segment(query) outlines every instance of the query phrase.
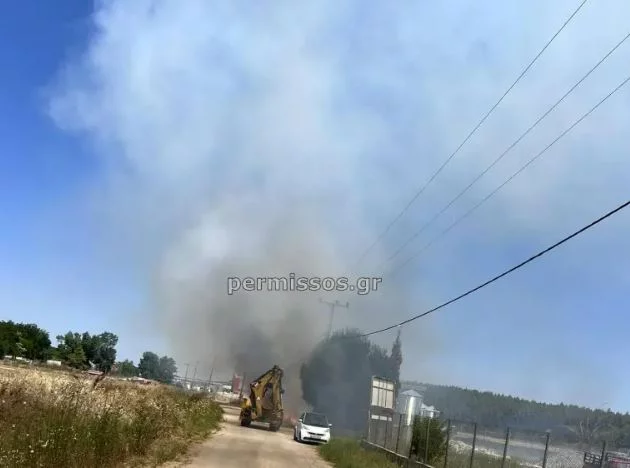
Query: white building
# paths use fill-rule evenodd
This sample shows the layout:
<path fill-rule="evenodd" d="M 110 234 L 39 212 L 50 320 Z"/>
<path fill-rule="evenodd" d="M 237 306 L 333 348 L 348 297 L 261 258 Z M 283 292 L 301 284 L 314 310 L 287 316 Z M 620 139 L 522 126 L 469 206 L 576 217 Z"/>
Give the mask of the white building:
<path fill-rule="evenodd" d="M 419 412 L 418 414 L 422 417 L 426 417 L 433 418 L 437 417 L 439 415 L 439 411 L 433 406 L 428 406 L 423 403 L 421 403 L 420 407 Z"/>
<path fill-rule="evenodd" d="M 400 393 L 397 399 L 396 406 L 396 411 L 401 414 L 405 415 L 403 419 L 405 425 L 411 425 L 415 416 L 428 417 L 433 418 L 438 416 L 439 414 L 435 407 L 431 406 L 425 405 L 423 401 L 423 396 L 417 391 L 411 389 Z"/>

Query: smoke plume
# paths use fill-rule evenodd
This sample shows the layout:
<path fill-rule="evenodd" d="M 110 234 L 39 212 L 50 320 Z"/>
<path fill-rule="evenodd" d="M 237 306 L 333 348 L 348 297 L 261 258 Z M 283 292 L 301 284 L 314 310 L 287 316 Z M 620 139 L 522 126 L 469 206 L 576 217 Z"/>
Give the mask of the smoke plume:
<path fill-rule="evenodd" d="M 107 209 L 108 232 L 150 273 L 155 321 L 179 362 L 201 361 L 207 368 L 213 360 L 219 372 L 241 371 L 248 379 L 276 364 L 287 366 L 289 395 L 300 392 L 295 380 L 299 363 L 327 332 L 328 308 L 318 298 L 352 300 L 352 308 L 337 313 L 335 327 L 359 320 L 368 325 L 379 309 L 378 293 L 368 299 L 340 294 L 293 292 L 227 292 L 227 277 L 340 276 L 350 273 L 360 251 L 375 237 L 376 231 L 364 221 L 366 203 L 380 210 L 394 184 L 387 176 L 377 179 L 384 191 L 365 181 L 374 171 L 367 162 L 387 142 L 377 114 L 343 103 L 345 88 L 335 55 L 322 39 L 331 22 L 330 5 L 299 9 L 289 2 L 265 10 L 235 2 L 173 1 L 113 1 L 100 4 L 94 16 L 95 31 L 85 53 L 66 70 L 50 107 L 58 123 L 70 130 L 86 132 L 107 171 L 107 178 L 96 198 L 101 209 Z M 377 248 L 371 259 L 383 260 Z"/>
<path fill-rule="evenodd" d="M 86 201 L 103 228 L 98 232 L 108 259 L 123 258 L 150 293 L 143 321 L 130 317 L 128 327 L 134 330 L 154 324 L 180 365 L 187 362 L 228 377 L 234 368 L 252 375 L 278 364 L 292 369 L 327 332 L 329 311 L 318 299 L 350 301 L 350 308 L 336 310 L 334 327 L 378 328 L 431 307 L 485 280 L 618 204 L 627 185 L 627 94 L 618 94 L 507 186 L 488 203 L 412 263 L 403 275 L 384 279 L 381 290 L 366 296 L 338 293 L 227 292 L 228 276 L 329 276 L 382 273 L 381 265 L 409 236 L 445 206 L 627 33 L 627 1 L 608 7 L 589 2 L 418 201 L 355 271 L 353 262 L 441 164 L 575 8 L 574 0 L 489 4 L 463 0 L 457 7 L 441 2 L 364 3 L 359 1 L 269 2 L 182 0 L 98 1 L 88 42 L 80 55 L 71 57 L 52 93 L 50 111 L 60 127 L 85 135 L 98 177 Z M 403 377 L 485 388 L 541 399 L 575 399 L 575 385 L 591 374 L 591 349 L 575 347 L 587 329 L 600 326 L 594 309 L 583 327 L 566 327 L 589 300 L 576 293 L 576 283 L 623 291 L 622 280 L 594 282 L 620 269 L 616 250 L 623 228 L 588 236 L 591 247 L 546 258 L 525 272 L 403 329 Z M 404 260 L 486 196 L 625 77 L 628 49 L 621 49 L 543 122 L 385 269 Z M 580 402 L 598 403 L 601 389 L 580 386 Z M 390 349 L 396 332 L 374 336 L 374 341 Z M 561 347 L 581 355 L 573 362 L 552 351 Z M 607 358 L 606 375 L 623 364 Z M 566 372 L 560 383 L 548 377 L 562 367 Z M 622 356 L 610 343 L 607 356 Z"/>

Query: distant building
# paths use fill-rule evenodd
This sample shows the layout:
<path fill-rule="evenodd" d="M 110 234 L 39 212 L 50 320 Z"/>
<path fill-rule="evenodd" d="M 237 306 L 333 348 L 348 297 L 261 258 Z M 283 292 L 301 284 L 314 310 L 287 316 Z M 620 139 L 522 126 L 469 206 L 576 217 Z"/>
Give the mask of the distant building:
<path fill-rule="evenodd" d="M 426 417 L 433 418 L 438 417 L 440 412 L 433 406 L 428 406 L 423 403 L 422 403 L 420 407 L 419 412 L 418 414 L 422 417 Z"/>
<path fill-rule="evenodd" d="M 397 399 L 396 406 L 396 411 L 403 415 L 403 424 L 407 425 L 411 425 L 415 416 L 417 416 L 433 418 L 438 416 L 439 412 L 435 407 L 424 404 L 423 399 L 423 395 L 413 389 L 409 389 L 400 393 Z"/>
<path fill-rule="evenodd" d="M 231 389 L 230 389 L 232 393 L 240 393 L 242 386 L 242 376 L 235 374 L 234 374 L 232 378 Z"/>

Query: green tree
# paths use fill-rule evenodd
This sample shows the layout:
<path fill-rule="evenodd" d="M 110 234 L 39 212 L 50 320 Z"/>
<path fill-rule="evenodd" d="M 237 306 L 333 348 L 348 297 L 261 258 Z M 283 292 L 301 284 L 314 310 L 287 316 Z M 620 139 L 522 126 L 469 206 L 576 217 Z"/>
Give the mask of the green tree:
<path fill-rule="evenodd" d="M 330 339 L 320 342 L 300 371 L 303 399 L 317 411 L 328 414 L 334 427 L 356 431 L 362 430 L 365 426 L 370 394 L 371 377 L 375 375 L 392 380 L 396 379 L 396 370 L 392 359 L 385 350 L 373 344 L 357 330 L 347 330 L 333 334 Z"/>
<path fill-rule="evenodd" d="M 139 374 L 141 377 L 153 380 L 158 380 L 160 377 L 160 370 L 159 359 L 158 355 L 149 351 L 143 352 L 143 354 L 139 362 L 138 367 Z"/>
<path fill-rule="evenodd" d="M 65 364 L 71 367 L 82 370 L 88 369 L 87 360 L 83 349 L 80 343 L 75 342 L 69 350 L 65 356 L 64 361 Z"/>
<path fill-rule="evenodd" d="M 402 347 L 400 335 L 400 329 L 399 329 L 395 340 L 392 347 L 391 356 L 393 370 L 394 374 L 395 388 L 395 394 L 398 395 L 400 388 L 400 370 L 403 360 L 402 351 Z"/>
<path fill-rule="evenodd" d="M 163 383 L 171 384 L 177 371 L 176 363 L 174 359 L 166 356 L 162 356 L 159 360 L 159 381 Z"/>
<path fill-rule="evenodd" d="M 114 364 L 115 362 L 117 352 L 116 350 L 116 346 L 118 342 L 118 337 L 114 334 L 110 332 L 105 332 L 93 338 L 94 348 L 94 353 L 91 357 L 90 361 L 95 365 L 97 369 L 103 372 L 109 372 Z"/>
<path fill-rule="evenodd" d="M 77 369 L 85 369 L 89 368 L 86 355 L 83 346 L 81 334 L 68 331 L 65 335 L 58 335 L 56 338 L 58 342 L 57 351 L 59 356 L 64 364 Z"/>
<path fill-rule="evenodd" d="M 91 335 L 87 331 L 82 334 L 69 332 L 64 335 L 57 336 L 58 343 L 57 353 L 66 364 L 79 369 L 87 369 L 93 367 L 103 372 L 109 372 L 114 364 L 116 357 L 116 347 L 119 338 L 114 334 L 110 332 L 105 332 L 98 335 Z"/>
<path fill-rule="evenodd" d="M 35 324 L 30 324 L 16 323 L 12 321 L 2 321 L 0 324 L 0 355 L 5 355 L 13 357 L 22 357 L 33 360 L 43 360 L 47 359 L 50 351 L 50 341 L 48 332 L 40 328 Z"/>
<path fill-rule="evenodd" d="M 435 466 L 436 462 L 444 458 L 447 449 L 446 440 L 446 434 L 441 420 L 434 418 L 415 416 L 412 431 L 412 453 L 416 454 L 417 458 L 424 461 L 424 463 Z"/>
<path fill-rule="evenodd" d="M 50 354 L 50 348 L 51 344 L 48 332 L 40 328 L 34 324 L 19 324 L 18 326 L 20 339 L 19 343 L 25 357 L 32 360 L 46 360 Z"/>
<path fill-rule="evenodd" d="M 134 377 L 138 375 L 139 371 L 138 369 L 131 360 L 126 360 L 117 363 L 116 366 L 117 370 L 116 373 L 121 376 L 126 377 Z"/>
<path fill-rule="evenodd" d="M 145 378 L 155 380 L 164 383 L 172 383 L 174 377 L 177 371 L 177 368 L 174 359 L 167 356 L 158 357 L 157 353 L 146 351 L 143 354 L 139 362 L 138 368 L 140 375 Z"/>
<path fill-rule="evenodd" d="M 12 321 L 0 321 L 0 355 L 14 357 L 20 356 L 18 347 L 19 337 L 17 325 Z"/>

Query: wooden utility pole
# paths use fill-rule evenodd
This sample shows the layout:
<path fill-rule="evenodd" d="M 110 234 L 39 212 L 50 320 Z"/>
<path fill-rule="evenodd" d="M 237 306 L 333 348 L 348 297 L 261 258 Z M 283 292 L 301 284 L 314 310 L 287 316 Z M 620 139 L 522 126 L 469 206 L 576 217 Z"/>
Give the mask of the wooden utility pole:
<path fill-rule="evenodd" d="M 332 333 L 332 329 L 334 316 L 335 307 L 343 307 L 347 309 L 349 308 L 349 301 L 344 304 L 337 300 L 333 302 L 326 301 L 320 298 L 318 302 L 326 304 L 330 307 L 330 314 L 328 330 L 328 338 L 330 338 Z"/>
<path fill-rule="evenodd" d="M 212 378 L 214 370 L 216 359 L 216 357 L 214 357 L 212 363 L 208 381 L 208 388 L 210 389 L 212 382 Z"/>

